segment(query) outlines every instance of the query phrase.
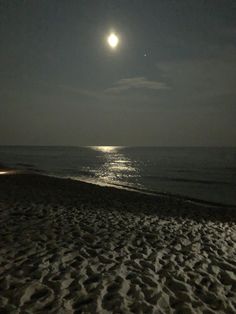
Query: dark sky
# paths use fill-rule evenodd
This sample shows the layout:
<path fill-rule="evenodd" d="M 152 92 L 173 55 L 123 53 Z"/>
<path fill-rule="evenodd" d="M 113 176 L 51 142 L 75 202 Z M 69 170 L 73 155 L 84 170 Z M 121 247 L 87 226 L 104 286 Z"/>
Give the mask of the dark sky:
<path fill-rule="evenodd" d="M 0 0 L 0 144 L 39 145 L 147 145 L 170 146 L 224 146 L 236 144 L 236 1 L 232 0 L 119 0 Z M 106 43 L 106 37 L 113 28 L 120 37 L 120 46 L 113 52 Z"/>

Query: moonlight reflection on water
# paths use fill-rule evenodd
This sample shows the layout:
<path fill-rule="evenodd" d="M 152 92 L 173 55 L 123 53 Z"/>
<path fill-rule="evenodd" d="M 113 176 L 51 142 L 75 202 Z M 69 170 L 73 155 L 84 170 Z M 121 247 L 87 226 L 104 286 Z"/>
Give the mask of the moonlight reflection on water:
<path fill-rule="evenodd" d="M 90 148 L 94 150 L 106 153 L 113 153 L 117 151 L 117 150 L 123 148 L 119 146 L 91 146 L 88 148 Z"/>
<path fill-rule="evenodd" d="M 138 170 L 135 166 L 135 162 L 128 158 L 121 150 L 125 147 L 117 146 L 94 146 L 90 148 L 103 153 L 104 162 L 102 166 L 94 173 L 95 177 L 105 182 L 122 183 L 124 184 L 124 181 L 129 181 L 125 179 L 127 179 L 131 176 L 133 177 L 138 174 Z"/>

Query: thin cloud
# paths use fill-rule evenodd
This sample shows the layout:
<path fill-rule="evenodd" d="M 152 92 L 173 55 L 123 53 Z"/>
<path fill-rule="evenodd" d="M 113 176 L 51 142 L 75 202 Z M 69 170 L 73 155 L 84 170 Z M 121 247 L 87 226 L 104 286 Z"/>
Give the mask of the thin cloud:
<path fill-rule="evenodd" d="M 122 79 L 116 82 L 113 87 L 109 88 L 104 91 L 107 93 L 119 93 L 132 89 L 139 89 L 158 90 L 169 89 L 169 88 L 165 83 L 157 81 L 154 81 L 148 80 L 144 77 L 134 77 L 132 78 L 128 78 Z"/>

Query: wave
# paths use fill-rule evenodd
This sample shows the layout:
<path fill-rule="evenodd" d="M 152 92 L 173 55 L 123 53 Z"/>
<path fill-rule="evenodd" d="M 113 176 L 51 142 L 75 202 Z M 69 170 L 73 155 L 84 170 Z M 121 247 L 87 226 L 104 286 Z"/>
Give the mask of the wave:
<path fill-rule="evenodd" d="M 182 178 L 169 177 L 161 176 L 156 176 L 150 175 L 148 176 L 143 176 L 144 178 L 153 179 L 155 180 L 156 179 L 160 181 L 167 181 L 172 182 L 170 181 L 177 182 L 195 183 L 206 184 L 229 185 L 233 185 L 229 182 L 223 181 L 205 180 L 196 179 Z"/>

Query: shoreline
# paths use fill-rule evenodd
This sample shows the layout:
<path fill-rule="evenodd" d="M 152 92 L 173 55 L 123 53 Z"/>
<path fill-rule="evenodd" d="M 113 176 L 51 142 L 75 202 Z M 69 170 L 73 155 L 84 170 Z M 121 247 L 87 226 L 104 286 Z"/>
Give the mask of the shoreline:
<path fill-rule="evenodd" d="M 218 202 L 209 201 L 188 196 L 179 194 L 175 194 L 168 192 L 160 192 L 143 188 L 138 188 L 120 184 L 101 183 L 79 178 L 80 179 L 75 179 L 72 177 L 65 177 L 65 179 L 70 179 L 76 181 L 92 184 L 99 186 L 110 187 L 116 188 L 139 193 L 149 195 L 151 195 L 159 197 L 165 197 L 169 198 L 169 197 L 173 198 L 177 200 L 183 200 L 189 202 L 190 202 L 203 206 L 215 207 L 234 208 L 235 208 L 236 211 L 236 205 L 232 204 L 226 204 Z M 63 179 L 63 177 L 56 176 L 52 176 L 54 177 Z M 48 175 L 51 176 L 53 175 Z"/>
<path fill-rule="evenodd" d="M 0 163 L 0 171 L 4 171 L 8 172 L 1 177 L 10 175 L 13 176 L 26 176 L 39 177 L 58 180 L 62 182 L 70 182 L 81 185 L 85 184 L 88 188 L 93 187 L 99 190 L 99 188 L 103 189 L 107 189 L 107 191 L 117 191 L 117 193 L 124 191 L 130 193 L 136 193 L 141 196 L 148 196 L 153 197 L 157 200 L 163 200 L 164 202 L 177 203 L 183 203 L 190 206 L 192 205 L 200 208 L 201 209 L 206 208 L 218 210 L 222 208 L 233 212 L 232 216 L 236 216 L 236 205 L 232 204 L 226 204 L 215 202 L 208 201 L 196 198 L 189 197 L 184 195 L 168 193 L 169 192 L 158 192 L 151 190 L 145 189 L 141 189 L 124 185 L 94 182 L 89 180 L 76 179 L 72 177 L 63 177 L 51 174 L 49 174 L 39 171 L 13 168 L 1 167 Z"/>
<path fill-rule="evenodd" d="M 47 173 L 37 169 L 29 169 L 15 168 L 7 167 L 0 163 L 0 172 L 5 170 L 7 170 L 13 174 L 24 174 L 39 175 L 48 177 L 52 177 L 60 179 L 64 179 L 93 185 L 103 187 L 113 188 L 121 190 L 129 191 L 147 195 L 154 195 L 152 196 L 171 198 L 178 200 L 189 202 L 197 205 L 209 207 L 218 207 L 234 209 L 236 212 L 236 204 L 228 204 L 219 202 L 209 201 L 185 195 L 180 194 L 176 194 L 168 192 L 159 192 L 154 190 L 143 188 L 134 187 L 126 185 L 118 184 L 114 183 L 96 182 L 95 180 L 91 179 L 76 178 L 69 176 L 64 177 Z"/>
<path fill-rule="evenodd" d="M 200 206 L 183 200 L 144 194 L 110 187 L 103 187 L 78 181 L 28 173 L 21 174 L 0 175 L 0 313 L 33 313 L 37 312 L 48 313 L 139 313 L 234 313 L 236 309 L 235 299 L 236 295 L 236 265 L 235 261 L 236 251 L 236 210 L 228 208 Z"/>

